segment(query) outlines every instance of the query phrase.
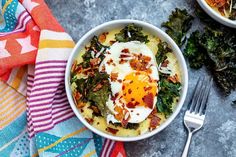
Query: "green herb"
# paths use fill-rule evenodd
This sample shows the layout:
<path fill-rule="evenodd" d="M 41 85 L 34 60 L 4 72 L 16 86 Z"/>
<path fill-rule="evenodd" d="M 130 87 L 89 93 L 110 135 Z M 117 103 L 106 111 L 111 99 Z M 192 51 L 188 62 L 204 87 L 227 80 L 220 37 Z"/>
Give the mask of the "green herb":
<path fill-rule="evenodd" d="M 158 94 L 156 106 L 157 106 L 159 112 L 164 113 L 164 114 L 167 118 L 173 111 L 173 110 L 172 106 L 175 99 L 180 96 L 181 83 L 174 83 L 168 80 L 166 75 L 160 75 L 160 82 L 159 86 L 160 90 Z"/>
<path fill-rule="evenodd" d="M 190 28 L 192 24 L 193 17 L 189 14 L 188 14 L 186 9 L 182 10 L 177 8 L 178 9 L 175 9 L 169 17 L 169 20 L 166 22 L 162 23 L 162 27 L 165 27 L 166 29 L 166 33 L 170 35 L 174 40 L 177 44 L 177 45 L 182 46 L 185 41 L 185 36 L 187 32 Z"/>
<path fill-rule="evenodd" d="M 142 27 L 137 26 L 133 24 L 130 24 L 128 25 L 119 32 L 120 33 L 115 34 L 115 37 L 116 41 L 123 42 L 134 41 L 138 41 L 147 43 L 149 42 L 148 37 L 148 36 L 143 34 L 142 29 Z"/>
<path fill-rule="evenodd" d="M 158 65 L 164 61 L 167 57 L 166 55 L 167 53 L 173 51 L 167 46 L 169 45 L 165 42 L 160 42 L 158 45 L 158 51 L 155 56 L 156 60 L 156 61 Z"/>

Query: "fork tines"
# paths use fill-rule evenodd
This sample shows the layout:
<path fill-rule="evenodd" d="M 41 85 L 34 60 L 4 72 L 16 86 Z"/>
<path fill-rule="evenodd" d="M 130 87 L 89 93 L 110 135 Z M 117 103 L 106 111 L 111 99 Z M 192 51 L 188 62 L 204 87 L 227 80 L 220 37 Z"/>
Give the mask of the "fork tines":
<path fill-rule="evenodd" d="M 197 82 L 190 105 L 189 103 L 188 111 L 189 110 L 191 114 L 191 112 L 195 112 L 196 114 L 203 115 L 205 114 L 205 112 L 210 91 L 213 81 L 213 79 L 208 77 L 200 78 L 202 77 L 200 77 Z"/>

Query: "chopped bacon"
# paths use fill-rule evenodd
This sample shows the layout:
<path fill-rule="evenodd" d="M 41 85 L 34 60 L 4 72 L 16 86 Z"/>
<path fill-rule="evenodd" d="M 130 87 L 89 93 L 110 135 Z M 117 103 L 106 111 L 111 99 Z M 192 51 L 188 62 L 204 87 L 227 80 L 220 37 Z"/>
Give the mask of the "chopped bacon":
<path fill-rule="evenodd" d="M 101 72 L 105 72 L 106 68 L 105 70 L 105 65 L 102 65 Z"/>
<path fill-rule="evenodd" d="M 107 61 L 107 63 L 109 66 L 112 62 L 113 64 L 113 60 L 111 59 Z"/>
<path fill-rule="evenodd" d="M 169 65 L 169 60 L 165 60 L 165 62 L 164 60 L 161 66 L 162 67 L 167 67 L 168 63 Z"/>
<path fill-rule="evenodd" d="M 91 118 L 85 118 L 85 120 L 89 123 L 91 124 L 95 121 Z"/>
<path fill-rule="evenodd" d="M 154 115 L 151 119 L 150 123 L 150 127 L 151 129 L 155 129 L 160 123 L 160 119 L 161 120 L 159 117 L 155 116 Z"/>
<path fill-rule="evenodd" d="M 78 92 L 74 92 L 74 94 L 73 94 L 76 101 L 78 102 L 82 96 L 83 95 Z"/>
<path fill-rule="evenodd" d="M 120 130 L 116 129 L 110 127 L 107 127 L 106 130 L 111 133 L 114 134 L 115 134 Z"/>
<path fill-rule="evenodd" d="M 81 101 L 80 101 L 76 104 L 77 108 L 83 108 L 86 104 Z"/>
<path fill-rule="evenodd" d="M 126 48 L 121 51 L 121 52 L 125 53 L 129 53 L 130 52 L 128 48 Z"/>
<path fill-rule="evenodd" d="M 98 38 L 99 42 L 103 43 L 104 42 L 106 41 L 106 36 L 108 33 L 109 32 L 105 32 L 101 34 L 101 36 L 100 34 Z"/>
<path fill-rule="evenodd" d="M 128 102 L 126 106 L 129 108 L 134 108 L 140 104 L 139 102 L 129 102 L 129 104 Z"/>
<path fill-rule="evenodd" d="M 99 64 L 101 61 L 101 59 L 99 58 L 92 58 L 94 59 L 90 59 L 90 63 L 92 67 L 93 66 L 99 65 Z"/>
<path fill-rule="evenodd" d="M 94 111 L 92 112 L 99 114 L 100 112 L 100 111 L 97 106 L 92 105 L 88 107 Z"/>
<path fill-rule="evenodd" d="M 110 45 L 112 45 L 117 41 L 113 40 L 111 40 L 109 41 Z"/>
<path fill-rule="evenodd" d="M 153 108 L 154 95 L 151 93 L 148 94 L 143 97 L 144 104 L 145 102 L 147 106 L 148 107 L 151 109 Z"/>
<path fill-rule="evenodd" d="M 110 77 L 112 82 L 116 81 L 118 77 L 118 73 L 114 73 L 112 72 Z"/>
<path fill-rule="evenodd" d="M 127 103 L 126 107 L 127 106 L 129 108 L 135 108 L 136 105 L 134 104 L 136 103 L 131 102 Z"/>
<path fill-rule="evenodd" d="M 75 60 L 72 65 L 71 70 L 73 73 L 76 69 L 77 65 L 77 61 Z"/>
<path fill-rule="evenodd" d="M 173 75 L 175 76 L 170 76 L 169 75 L 168 80 L 174 83 L 178 83 L 179 82 L 179 78 L 177 74 Z"/>
<path fill-rule="evenodd" d="M 122 64 L 128 61 L 121 58 L 121 61 L 120 59 L 119 64 Z"/>

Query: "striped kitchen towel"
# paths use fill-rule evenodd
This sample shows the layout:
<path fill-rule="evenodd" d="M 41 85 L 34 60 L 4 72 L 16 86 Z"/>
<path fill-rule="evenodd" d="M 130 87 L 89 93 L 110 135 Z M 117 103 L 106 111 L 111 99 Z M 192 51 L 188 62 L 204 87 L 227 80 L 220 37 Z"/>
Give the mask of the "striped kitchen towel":
<path fill-rule="evenodd" d="M 74 46 L 74 42 L 71 38 L 58 23 L 43 0 L 0 0 L 0 82 L 0 156 L 3 157 L 13 156 L 11 157 L 46 156 L 50 157 L 57 156 L 69 156 L 73 157 L 82 156 L 86 157 L 95 156 L 109 157 L 110 156 L 125 157 L 126 155 L 124 150 L 123 143 L 104 139 L 97 135 L 90 132 L 74 115 L 68 103 L 64 87 L 64 76 L 67 59 L 71 51 Z"/>

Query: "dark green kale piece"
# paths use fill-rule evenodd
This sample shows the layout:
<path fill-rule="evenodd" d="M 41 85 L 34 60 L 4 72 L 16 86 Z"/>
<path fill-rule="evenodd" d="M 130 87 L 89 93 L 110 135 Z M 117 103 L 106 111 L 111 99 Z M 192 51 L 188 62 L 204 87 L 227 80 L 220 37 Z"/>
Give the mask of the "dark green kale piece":
<path fill-rule="evenodd" d="M 176 8 L 169 17 L 169 20 L 166 22 L 162 23 L 162 27 L 166 28 L 166 33 L 170 35 L 174 41 L 178 44 L 176 45 L 182 46 L 184 43 L 186 38 L 185 37 L 185 36 L 187 32 L 190 28 L 192 24 L 193 16 L 189 15 L 186 9 L 181 10 L 181 9 Z"/>
<path fill-rule="evenodd" d="M 143 34 L 142 29 L 142 27 L 132 24 L 128 24 L 125 28 L 122 29 L 119 33 L 115 34 L 115 37 L 116 41 L 123 42 L 134 41 L 138 41 L 142 42 L 147 43 L 149 42 L 148 37 L 148 36 Z"/>
<path fill-rule="evenodd" d="M 155 56 L 157 64 L 159 65 L 161 63 L 167 58 L 166 55 L 168 52 L 172 52 L 173 51 L 169 48 L 167 43 L 166 42 L 162 42 L 162 40 L 158 45 L 158 51 Z"/>
<path fill-rule="evenodd" d="M 198 69 L 202 67 L 203 66 L 206 59 L 206 55 L 204 50 L 199 43 L 201 35 L 200 35 L 199 31 L 194 31 L 196 32 L 193 32 L 188 40 L 187 44 L 184 51 L 184 56 L 188 58 L 190 62 L 190 67 L 196 69 Z"/>
<path fill-rule="evenodd" d="M 76 90 L 82 95 L 81 100 L 81 101 L 86 102 L 90 101 L 93 105 L 97 106 L 103 116 L 105 116 L 106 110 L 106 102 L 108 99 L 108 98 L 111 93 L 110 82 L 109 84 L 108 77 L 109 77 L 108 74 L 103 73 L 99 73 L 98 71 L 93 75 L 88 76 L 88 78 L 84 79 L 82 78 L 78 79 L 75 81 L 76 85 Z M 101 87 L 99 89 L 95 89 L 99 86 Z"/>
<path fill-rule="evenodd" d="M 172 115 L 173 110 L 172 106 L 175 99 L 176 98 L 180 96 L 181 85 L 182 84 L 178 82 L 174 83 L 168 80 L 168 75 L 165 75 L 161 74 L 160 77 L 159 86 L 160 90 L 158 94 L 156 106 L 157 106 L 158 112 L 164 113 L 164 114 L 167 118 L 171 113 Z"/>
<path fill-rule="evenodd" d="M 216 82 L 218 86 L 222 89 L 223 93 L 227 95 L 230 94 L 231 90 L 235 90 L 236 86 L 236 34 L 233 30 L 222 28 L 213 29 L 208 27 L 207 26 L 202 34 L 195 32 L 191 35 L 187 43 L 185 50 L 185 55 L 188 59 L 191 67 L 196 69 L 201 67 L 204 63 L 214 77 Z"/>

